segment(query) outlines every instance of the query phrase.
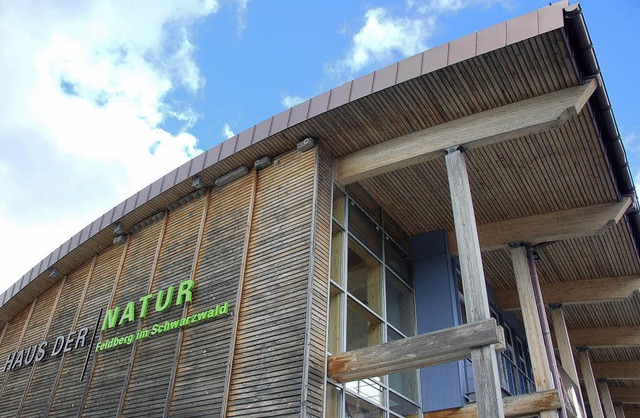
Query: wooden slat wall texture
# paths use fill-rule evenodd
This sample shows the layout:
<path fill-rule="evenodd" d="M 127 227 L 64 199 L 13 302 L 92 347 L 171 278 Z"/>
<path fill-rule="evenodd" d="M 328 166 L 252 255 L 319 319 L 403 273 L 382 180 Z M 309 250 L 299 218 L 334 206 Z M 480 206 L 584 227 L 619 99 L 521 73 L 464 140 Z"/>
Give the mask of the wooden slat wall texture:
<path fill-rule="evenodd" d="M 310 240 L 311 236 L 313 191 L 316 151 L 302 153 L 293 152 L 275 160 L 274 164 L 258 173 L 258 181 L 244 281 L 243 296 L 240 311 L 232 373 L 230 383 L 227 416 L 266 416 L 276 414 L 280 416 L 299 416 L 301 411 L 302 377 L 304 354 L 306 305 L 308 285 Z"/>
<path fill-rule="evenodd" d="M 60 282 L 39 297 L 36 301 L 34 309 L 24 333 L 20 348 L 29 347 L 42 341 L 46 333 L 46 328 L 51 311 L 59 289 Z M 35 361 L 29 366 L 25 366 L 8 373 L 7 377 L 0 400 L 0 416 L 14 416 L 20 405 L 24 392 L 27 388 L 32 369 L 34 365 Z"/>
<path fill-rule="evenodd" d="M 96 360 L 91 379 L 90 387 L 84 403 L 83 415 L 92 416 L 115 416 L 123 389 L 123 385 L 126 378 L 132 345 L 122 345 L 124 346 L 105 351 L 96 356 Z M 160 221 L 153 224 L 130 237 L 131 242 L 129 246 L 121 275 L 118 282 L 112 306 L 119 306 L 122 310 L 130 300 L 136 301 L 146 293 L 149 278 L 163 223 Z M 137 332 L 138 322 L 125 322 L 124 324 L 112 329 L 108 329 L 101 334 L 104 341 L 116 336 L 124 336 Z"/>
<path fill-rule="evenodd" d="M 318 168 L 316 174 L 316 182 L 315 221 L 313 242 L 311 278 L 308 304 L 309 308 L 307 336 L 308 351 L 304 358 L 308 361 L 306 375 L 302 378 L 307 382 L 306 397 L 303 397 L 303 410 L 307 416 L 323 417 L 326 361 L 326 338 L 327 310 L 329 287 L 328 289 L 331 215 L 331 203 L 333 164 L 333 158 L 319 147 L 318 152 Z"/>
<path fill-rule="evenodd" d="M 88 346 L 101 308 L 125 307 L 128 301 L 136 301 L 136 320 L 101 332 L 102 320 L 93 343 L 138 332 L 158 323 L 202 312 L 228 301 L 230 315 L 90 355 L 84 379 L 80 379 L 90 349 L 86 347 L 2 374 L 0 400 L 0 416 L 96 416 L 262 416 L 273 414 L 281 416 L 321 416 L 324 398 L 325 334 L 332 172 L 332 158 L 318 148 L 304 153 L 294 151 L 274 159 L 272 166 L 209 192 L 165 213 L 164 217 L 130 236 L 126 244 L 107 248 L 48 289 L 7 324 L 0 342 L 0 359 L 4 362 L 9 354 L 47 339 L 51 345 L 56 337 L 89 326 Z M 190 278 L 194 279 L 193 302 L 185 306 L 172 304 L 166 312 L 155 312 L 155 298 L 150 301 L 146 319 L 138 319 L 140 297 L 178 284 Z M 235 305 L 244 264 L 241 307 L 238 313 Z M 229 387 L 226 412 L 222 410 L 225 387 Z M 235 350 L 231 368 L 229 355 L 233 343 Z M 234 339 L 233 326 L 237 315 L 238 325 Z"/>

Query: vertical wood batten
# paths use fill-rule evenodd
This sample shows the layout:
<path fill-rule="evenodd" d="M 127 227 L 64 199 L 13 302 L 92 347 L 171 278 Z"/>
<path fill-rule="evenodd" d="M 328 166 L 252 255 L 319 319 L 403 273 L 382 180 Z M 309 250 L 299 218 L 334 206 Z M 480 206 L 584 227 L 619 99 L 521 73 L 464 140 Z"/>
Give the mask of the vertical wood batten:
<path fill-rule="evenodd" d="M 59 300 L 66 281 L 68 277 L 65 275 L 59 284 L 59 288 L 54 302 L 52 306 L 46 326 L 42 336 L 41 340 L 45 340 L 50 328 L 53 318 L 54 313 L 58 305 Z M 19 405 L 16 415 L 20 416 L 25 401 L 29 392 L 32 383 L 36 368 L 39 362 L 34 361 L 34 362 L 31 368 L 30 374 Z"/>
<path fill-rule="evenodd" d="M 604 413 L 601 404 L 600 397 L 598 393 L 597 386 L 593 373 L 589 352 L 587 347 L 581 347 L 578 351 L 578 358 L 581 368 L 585 388 L 587 392 L 587 397 L 589 401 L 589 406 L 591 410 L 593 418 L 604 418 Z"/>
<path fill-rule="evenodd" d="M 92 260 L 91 265 L 84 284 L 82 293 L 76 309 L 72 323 L 71 330 L 76 328 L 82 305 L 83 306 L 87 291 L 97 260 L 97 255 L 95 255 Z M 53 399 L 58 387 L 64 364 L 64 357 L 66 353 L 63 352 L 60 361 L 54 380 L 48 401 L 46 405 L 45 416 L 49 415 L 50 410 Z M 91 345 L 89 341 L 89 346 Z"/>
<path fill-rule="evenodd" d="M 453 212 L 465 301 L 468 322 L 474 322 L 490 318 L 490 313 L 481 255 L 469 181 L 464 154 L 459 149 L 449 150 L 445 158 Z M 478 408 L 478 416 L 487 417 L 504 417 L 504 413 L 498 372 L 497 359 L 493 345 L 472 349 L 472 361 Z"/>
<path fill-rule="evenodd" d="M 227 363 L 227 368 L 225 376 L 225 382 L 221 407 L 221 415 L 223 418 L 227 416 L 228 405 L 231 383 L 235 350 L 237 340 L 238 330 L 244 285 L 249 248 L 255 205 L 258 183 L 258 170 L 253 170 L 252 188 L 247 219 L 246 233 L 243 245 L 242 259 L 239 279 L 236 294 L 235 308 L 229 348 L 229 353 Z"/>
<path fill-rule="evenodd" d="M 173 391 L 175 383 L 175 379 L 180 359 L 180 355 L 184 333 L 183 328 L 180 328 L 174 351 L 171 373 L 164 404 L 163 413 L 163 417 L 168 417 L 170 409 Z M 202 215 L 195 247 L 192 265 L 189 277 L 190 280 L 195 280 L 195 277 L 200 257 L 200 253 L 204 231 L 210 203 L 211 195 L 211 190 L 209 189 L 205 197 L 205 202 Z M 183 307 L 182 317 L 186 317 L 190 305 L 186 304 Z"/>
<path fill-rule="evenodd" d="M 170 213 L 167 211 L 164 216 L 155 251 L 146 291 L 145 295 L 150 294 L 153 284 L 164 239 L 167 227 L 169 221 Z M 135 338 L 130 352 L 129 360 L 117 408 L 116 416 L 121 416 L 125 399 L 127 394 L 133 366 L 135 360 L 138 344 L 138 338 Z M 142 318 L 138 318 L 136 333 L 142 328 L 144 322 Z"/>
<path fill-rule="evenodd" d="M 131 234 L 129 234 L 124 244 L 120 260 L 114 279 L 108 302 L 106 306 L 110 307 L 113 303 L 115 297 L 117 286 L 123 270 L 131 240 Z M 80 404 L 77 411 L 77 417 L 81 417 L 86 401 L 88 393 L 94 378 L 94 371 L 97 360 L 97 355 L 94 354 L 93 357 L 83 392 L 80 398 Z M 102 329 L 100 332 L 96 333 L 95 340 L 100 341 L 102 337 Z M 53 403 L 53 397 L 48 408 L 51 409 L 51 403 Z"/>

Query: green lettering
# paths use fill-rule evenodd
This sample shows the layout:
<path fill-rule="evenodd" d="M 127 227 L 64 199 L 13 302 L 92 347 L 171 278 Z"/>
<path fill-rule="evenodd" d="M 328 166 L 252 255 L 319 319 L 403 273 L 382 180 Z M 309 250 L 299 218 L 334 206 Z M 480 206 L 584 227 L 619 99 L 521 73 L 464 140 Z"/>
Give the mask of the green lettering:
<path fill-rule="evenodd" d="M 116 325 L 120 310 L 120 309 L 121 308 L 117 307 L 112 310 L 111 309 L 107 309 L 104 320 L 102 329 L 103 331 L 107 329 L 108 328 L 114 328 Z"/>
<path fill-rule="evenodd" d="M 141 318 L 145 318 L 146 316 L 149 300 L 153 298 L 155 294 L 149 294 L 139 299 L 142 303 L 142 304 L 139 317 Z"/>
<path fill-rule="evenodd" d="M 133 322 L 135 319 L 135 303 L 132 301 L 127 303 L 127 305 L 124 310 L 119 322 L 118 325 L 122 325 L 125 321 L 125 319 L 129 321 L 129 322 Z"/>
<path fill-rule="evenodd" d="M 166 310 L 170 305 L 173 296 L 174 288 L 173 286 L 170 286 L 167 290 L 166 300 L 165 298 L 163 302 L 163 298 L 164 292 L 163 290 L 159 290 L 156 302 L 156 311 L 160 311 L 161 312 Z"/>
<path fill-rule="evenodd" d="M 194 286 L 194 280 L 186 280 L 180 283 L 176 303 L 176 305 L 180 305 L 184 303 L 190 303 L 192 300 L 192 290 Z"/>
<path fill-rule="evenodd" d="M 229 306 L 229 304 L 227 300 L 221 307 L 218 313 L 219 315 L 228 314 Z"/>

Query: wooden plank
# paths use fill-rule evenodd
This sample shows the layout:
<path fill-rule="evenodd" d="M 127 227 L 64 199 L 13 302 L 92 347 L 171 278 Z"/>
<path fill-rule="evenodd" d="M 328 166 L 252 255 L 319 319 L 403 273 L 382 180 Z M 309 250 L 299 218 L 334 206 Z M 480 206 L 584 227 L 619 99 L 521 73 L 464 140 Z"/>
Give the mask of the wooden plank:
<path fill-rule="evenodd" d="M 542 390 L 553 389 L 553 380 L 549 363 L 546 353 L 536 301 L 530 275 L 530 270 L 527 258 L 526 247 L 520 246 L 510 250 L 517 288 L 521 306 L 523 319 L 531 361 L 536 388 Z"/>
<path fill-rule="evenodd" d="M 596 382 L 592 371 L 589 350 L 583 347 L 578 351 L 578 358 L 582 373 L 589 403 L 593 418 L 604 418 L 604 413 L 601 406 L 600 397 L 597 388 Z"/>
<path fill-rule="evenodd" d="M 628 362 L 610 362 L 592 363 L 592 367 L 595 378 L 615 379 L 617 380 L 636 379 L 640 379 L 640 361 L 630 361 Z"/>
<path fill-rule="evenodd" d="M 448 148 L 463 145 L 468 149 L 484 146 L 557 127 L 572 116 L 577 115 L 597 86 L 597 82 L 593 80 L 582 86 L 573 87 L 514 103 L 464 117 L 390 140 L 355 152 L 338 159 L 336 169 L 336 179 L 339 184 L 346 185 L 385 173 L 442 156 L 444 150 Z"/>
<path fill-rule="evenodd" d="M 460 250 L 459 259 L 467 317 L 469 323 L 489 319 L 490 315 L 486 286 L 471 194 L 465 156 L 461 151 L 451 149 L 445 158 L 457 241 Z M 496 354 L 493 348 L 487 346 L 471 350 L 471 353 L 479 414 L 483 416 L 500 417 L 504 416 Z"/>
<path fill-rule="evenodd" d="M 534 415 L 544 411 L 555 411 L 561 407 L 561 398 L 556 390 L 548 390 L 521 395 L 507 397 L 503 398 L 503 402 L 505 417 L 516 417 L 528 415 Z M 477 407 L 476 403 L 469 403 L 462 407 L 424 413 L 422 418 L 478 418 Z"/>
<path fill-rule="evenodd" d="M 625 327 L 612 327 L 592 328 L 570 329 L 569 334 L 571 342 L 574 347 L 588 346 L 589 347 L 606 347 L 629 346 L 640 346 L 640 326 L 627 326 Z"/>
<path fill-rule="evenodd" d="M 481 251 L 490 251 L 507 247 L 511 242 L 526 242 L 530 244 L 534 244 L 602 234 L 609 226 L 617 223 L 631 204 L 631 197 L 625 197 L 619 202 L 613 202 L 546 213 L 480 225 L 477 226 Z M 455 231 L 449 231 L 447 235 L 451 254 L 457 254 L 457 247 L 455 238 Z"/>
<path fill-rule="evenodd" d="M 608 384 L 606 379 L 598 379 L 597 384 L 599 391 L 605 416 L 607 418 L 616 418 L 616 414 L 615 412 L 613 403 Z"/>
<path fill-rule="evenodd" d="M 328 359 L 327 374 L 339 382 L 351 381 L 416 369 L 468 358 L 471 353 L 471 349 L 486 345 L 495 344 L 500 341 L 496 323 L 493 318 L 464 325 L 419 335 L 378 345 L 332 355 Z"/>
<path fill-rule="evenodd" d="M 614 402 L 640 404 L 640 387 L 610 387 L 609 390 L 612 398 Z"/>
<path fill-rule="evenodd" d="M 563 368 L 575 383 L 579 384 L 579 379 L 572 348 L 567 328 L 564 314 L 564 310 L 562 306 L 556 306 L 551 309 L 551 316 L 557 345 L 559 351 L 561 364 Z"/>
<path fill-rule="evenodd" d="M 549 283 L 541 284 L 541 287 L 545 303 L 550 304 L 555 304 L 572 305 L 576 304 L 610 302 L 624 300 L 631 296 L 633 292 L 640 288 L 640 276 L 626 276 L 622 277 L 615 277 L 568 281 L 557 283 Z M 498 289 L 496 292 L 496 298 L 498 305 L 501 310 L 515 310 L 520 309 L 517 292 L 517 289 Z"/>

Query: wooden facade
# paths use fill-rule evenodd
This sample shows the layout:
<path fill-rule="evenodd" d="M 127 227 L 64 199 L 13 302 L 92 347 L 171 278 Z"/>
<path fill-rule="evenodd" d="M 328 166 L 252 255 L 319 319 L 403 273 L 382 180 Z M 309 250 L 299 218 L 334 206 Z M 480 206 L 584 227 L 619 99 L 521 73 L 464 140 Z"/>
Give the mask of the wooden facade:
<path fill-rule="evenodd" d="M 346 416 L 347 393 L 368 405 L 375 403 L 343 382 L 366 378 L 385 390 L 377 416 L 419 416 L 448 416 L 570 415 L 587 404 L 593 416 L 638 416 L 640 409 L 640 218 L 636 193 L 628 187 L 616 131 L 595 57 L 585 56 L 588 35 L 578 6 L 555 4 L 383 68 L 286 110 L 200 155 L 123 202 L 71 238 L 0 297 L 0 359 L 7 362 L 0 383 L 0 416 Z M 387 320 L 385 274 L 395 274 L 379 255 L 380 289 L 352 289 L 335 278 L 348 272 L 351 240 L 366 254 L 366 246 L 337 219 L 336 208 L 361 205 L 362 194 L 384 215 L 370 223 L 382 249 L 392 234 L 379 229 L 386 222 L 410 240 L 409 247 L 436 245 L 431 233 L 438 233 L 442 272 L 414 265 L 410 283 L 422 281 L 401 314 L 414 315 L 405 339 L 393 340 L 400 329 Z M 455 405 L 432 407 L 430 397 L 454 387 L 440 387 L 432 368 L 421 370 L 422 395 L 405 396 L 380 374 L 407 371 L 459 361 L 453 381 L 462 395 Z M 331 339 L 349 333 L 346 311 L 348 306 L 379 322 L 370 346 L 351 350 Z M 445 298 L 454 314 L 447 325 L 416 314 L 422 303 L 436 303 Z M 517 383 L 503 371 L 510 358 L 525 370 L 521 392 L 512 392 Z M 436 274 L 452 292 L 429 295 L 430 274 Z M 417 407 L 406 413 L 392 405 L 392 395 Z M 379 307 L 372 309 L 357 291 L 377 300 Z M 338 288 L 341 306 L 332 306 L 332 292 Z M 229 173 L 244 173 L 226 184 L 219 183 Z M 476 389 L 461 391 L 471 378 Z M 343 246 L 335 244 L 339 226 Z"/>

